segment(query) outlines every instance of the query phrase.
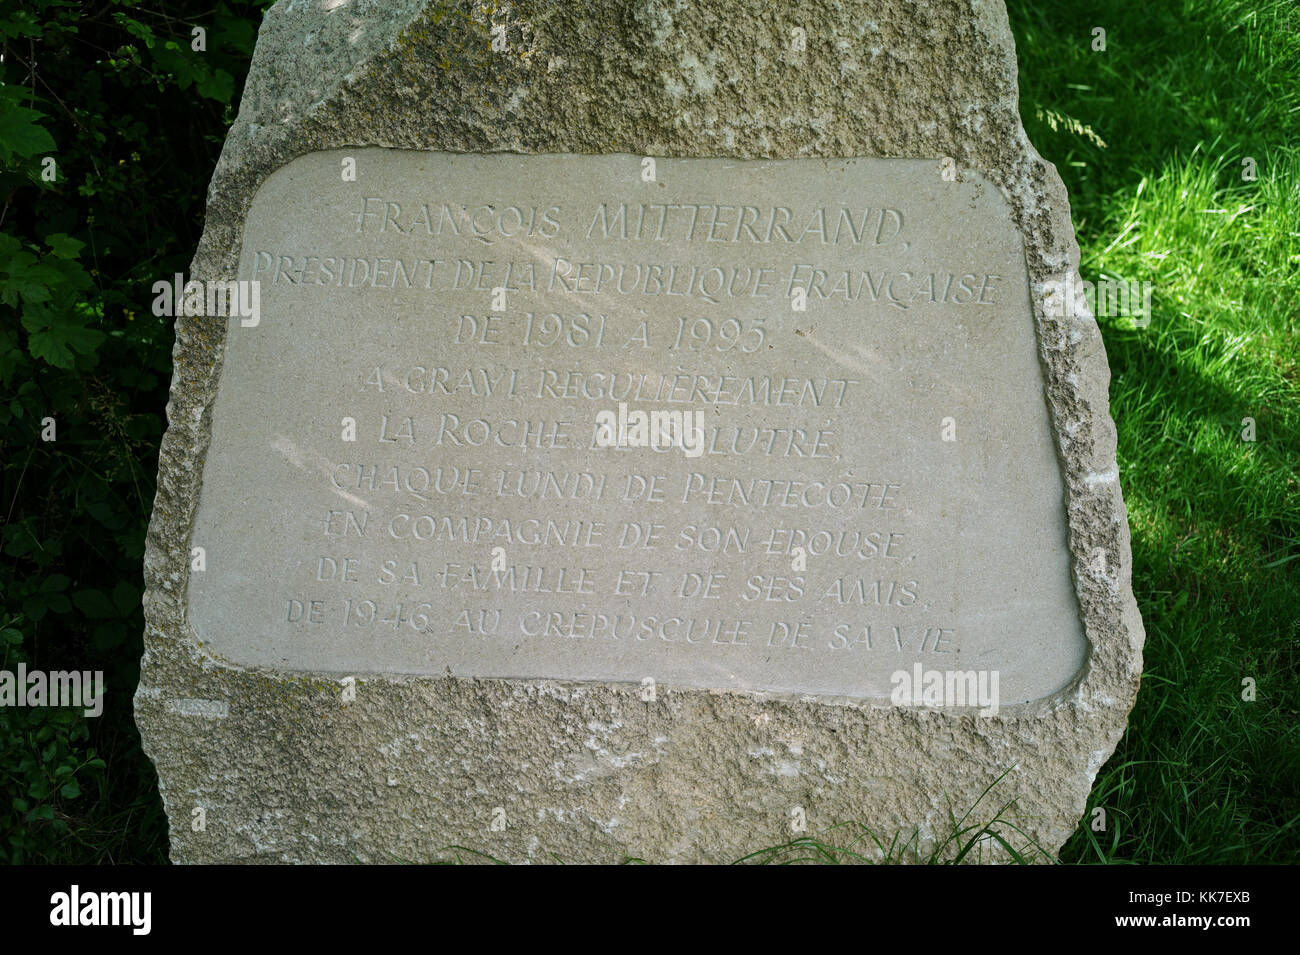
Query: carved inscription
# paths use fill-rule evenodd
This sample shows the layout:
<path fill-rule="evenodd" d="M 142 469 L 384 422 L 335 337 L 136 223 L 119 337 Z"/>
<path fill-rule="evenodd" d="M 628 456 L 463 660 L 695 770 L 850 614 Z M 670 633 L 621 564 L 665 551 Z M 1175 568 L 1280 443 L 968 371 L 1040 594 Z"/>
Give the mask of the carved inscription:
<path fill-rule="evenodd" d="M 657 160 L 657 181 L 642 181 L 639 156 L 455 155 L 364 149 L 305 155 L 274 174 L 256 195 L 246 225 L 239 278 L 260 282 L 262 321 L 251 329 L 231 321 L 193 540 L 208 556 L 190 581 L 190 619 L 205 648 L 238 663 L 334 673 L 404 673 L 633 682 L 888 698 L 890 673 L 913 667 L 1000 671 L 1003 705 L 1042 697 L 1065 686 L 1081 667 L 1084 645 L 1070 576 L 1061 485 L 1044 400 L 1021 241 L 998 189 L 982 181 L 946 182 L 937 162 L 906 160 Z M 356 158 L 357 181 L 339 181 L 341 156 Z"/>

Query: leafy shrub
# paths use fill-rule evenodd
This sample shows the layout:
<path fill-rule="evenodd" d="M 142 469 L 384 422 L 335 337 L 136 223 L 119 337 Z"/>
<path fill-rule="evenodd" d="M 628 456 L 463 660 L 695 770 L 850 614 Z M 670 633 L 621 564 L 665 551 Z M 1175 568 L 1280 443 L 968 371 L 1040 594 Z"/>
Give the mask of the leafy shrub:
<path fill-rule="evenodd" d="M 234 110 L 265 2 L 146 4 L 133 0 L 93 6 L 56 0 L 28 0 L 0 14 L 0 456 L 0 669 L 102 670 L 107 686 L 102 717 L 86 718 L 80 708 L 0 707 L 0 862 L 163 861 L 166 850 L 165 824 L 151 766 L 141 752 L 131 712 L 143 629 L 141 564 L 170 374 L 171 321 L 151 315 L 152 282 L 186 272 L 201 231 L 206 186 Z"/>

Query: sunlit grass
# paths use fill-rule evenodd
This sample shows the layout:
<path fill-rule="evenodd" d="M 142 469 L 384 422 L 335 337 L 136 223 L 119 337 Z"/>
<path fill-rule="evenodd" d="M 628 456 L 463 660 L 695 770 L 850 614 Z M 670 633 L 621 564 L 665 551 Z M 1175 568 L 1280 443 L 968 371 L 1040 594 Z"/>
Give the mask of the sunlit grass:
<path fill-rule="evenodd" d="M 1134 587 L 1147 630 L 1146 673 L 1126 737 L 1097 780 L 1083 822 L 1060 856 L 1062 861 L 1163 863 L 1294 862 L 1300 859 L 1300 684 L 1296 672 L 1300 643 L 1300 13 L 1296 4 L 1221 0 L 1144 5 L 1110 2 L 1059 5 L 1013 0 L 1010 11 L 1021 65 L 1022 114 L 1036 147 L 1059 168 L 1070 194 L 1085 280 L 1108 276 L 1155 283 L 1152 321 L 1142 330 L 1102 319 L 1112 375 L 1111 410 L 1119 432 L 1118 456 L 1133 537 Z M 1094 833 L 1087 824 L 1095 805 L 1107 809 L 1108 830 Z M 1107 51 L 1091 50 L 1091 27 L 1107 28 Z M 1255 683 L 1255 701 L 1242 699 L 1247 678 Z M 1072 117 L 1074 124 L 1048 123 L 1051 113 Z"/>

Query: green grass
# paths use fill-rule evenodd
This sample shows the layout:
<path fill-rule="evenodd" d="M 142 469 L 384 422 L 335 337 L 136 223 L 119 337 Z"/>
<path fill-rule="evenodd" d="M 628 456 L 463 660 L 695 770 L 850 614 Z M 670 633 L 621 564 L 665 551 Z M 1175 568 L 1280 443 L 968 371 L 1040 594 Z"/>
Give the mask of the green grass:
<path fill-rule="evenodd" d="M 1060 170 L 1069 191 L 1085 280 L 1109 276 L 1154 283 L 1153 316 L 1144 330 L 1102 320 L 1112 374 L 1111 409 L 1119 434 L 1118 456 L 1132 534 L 1133 585 L 1147 630 L 1144 679 L 1128 730 L 1112 760 L 1099 773 L 1089 805 L 1108 812 L 1105 833 L 1082 825 L 1060 854 L 1063 862 L 1160 863 L 1300 862 L 1300 652 L 1300 113 L 1300 4 L 1204 0 L 1135 6 L 1119 0 L 1066 5 L 1012 0 L 1009 9 L 1020 61 L 1021 109 L 1032 142 Z M 1093 26 L 1107 29 L 1107 50 L 1091 50 Z M 1241 179 L 1246 156 L 1258 165 L 1255 182 Z M 1241 439 L 1245 417 L 1255 420 L 1255 442 Z M 1256 700 L 1242 700 L 1245 678 L 1255 680 Z"/>

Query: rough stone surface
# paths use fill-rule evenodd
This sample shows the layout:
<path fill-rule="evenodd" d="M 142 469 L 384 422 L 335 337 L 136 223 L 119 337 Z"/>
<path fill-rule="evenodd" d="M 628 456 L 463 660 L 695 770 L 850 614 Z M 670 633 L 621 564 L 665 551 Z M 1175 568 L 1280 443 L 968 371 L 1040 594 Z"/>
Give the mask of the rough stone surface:
<path fill-rule="evenodd" d="M 1143 629 L 1130 589 L 1129 538 L 1107 405 L 1108 370 L 1098 328 L 1081 303 L 1062 313 L 1048 305 L 1048 290 L 1077 281 L 1078 254 L 1062 182 L 1028 143 L 1018 118 L 1015 51 L 1001 2 L 893 2 L 721 3 L 518 3 L 489 12 L 475 5 L 278 3 L 266 16 L 238 117 L 210 185 L 207 226 L 191 272 L 196 279 L 232 279 L 238 274 L 243 224 L 259 186 L 296 157 L 319 150 L 371 146 L 454 152 L 576 153 L 774 159 L 822 156 L 954 159 L 959 176 L 980 177 L 1002 190 L 1024 244 L 1047 401 L 1064 485 L 1073 581 L 1089 651 L 1073 683 L 1048 698 L 1003 709 L 997 717 L 766 692 L 663 687 L 648 705 L 635 685 L 530 680 L 363 676 L 354 701 L 342 706 L 336 674 L 239 665 L 203 648 L 188 613 L 189 557 L 225 344 L 225 324 L 202 319 L 178 319 L 172 397 L 146 557 L 146 649 L 136 704 L 144 745 L 158 767 L 175 861 L 370 861 L 447 859 L 453 843 L 513 861 L 727 861 L 790 838 L 791 810 L 802 809 L 810 836 L 851 820 L 924 854 L 946 838 L 950 810 L 986 819 L 1000 806 L 1050 856 L 1074 829 L 1097 771 L 1115 749 L 1138 687 Z M 489 30 L 505 25 L 508 52 L 492 53 Z M 788 49 L 794 26 L 807 30 L 807 51 Z M 488 829 L 498 806 L 508 822 L 503 832 Z M 207 813 L 202 832 L 190 826 L 195 807 Z"/>

